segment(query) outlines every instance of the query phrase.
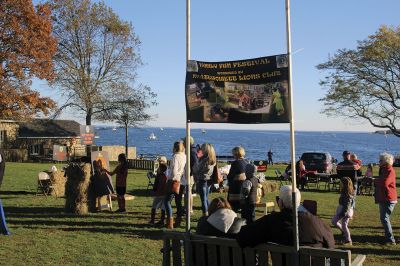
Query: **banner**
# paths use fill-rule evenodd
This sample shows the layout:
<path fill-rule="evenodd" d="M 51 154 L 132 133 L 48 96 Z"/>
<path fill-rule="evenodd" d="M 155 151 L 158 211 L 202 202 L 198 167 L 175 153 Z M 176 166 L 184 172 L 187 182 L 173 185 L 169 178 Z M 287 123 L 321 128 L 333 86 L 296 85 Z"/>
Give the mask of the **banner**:
<path fill-rule="evenodd" d="M 185 86 L 187 118 L 190 122 L 205 123 L 238 123 L 242 124 L 265 123 L 289 123 L 288 77 L 288 56 L 285 54 L 238 61 L 216 62 L 204 62 L 192 60 L 188 61 L 186 77 L 186 88 Z"/>
<path fill-rule="evenodd" d="M 56 161 L 67 161 L 67 146 L 55 145 L 53 145 L 53 160 Z"/>

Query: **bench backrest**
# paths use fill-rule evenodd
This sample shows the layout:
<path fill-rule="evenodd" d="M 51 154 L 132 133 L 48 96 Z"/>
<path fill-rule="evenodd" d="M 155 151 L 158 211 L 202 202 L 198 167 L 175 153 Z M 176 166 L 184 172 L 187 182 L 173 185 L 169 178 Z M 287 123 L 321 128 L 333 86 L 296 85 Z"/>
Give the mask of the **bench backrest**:
<path fill-rule="evenodd" d="M 158 167 L 158 161 L 156 160 L 137 159 L 136 159 L 128 159 L 128 168 L 130 169 L 147 170 L 151 171 L 155 173 L 155 172 Z"/>
<path fill-rule="evenodd" d="M 327 265 L 328 260 L 330 266 L 350 265 L 351 261 L 351 252 L 347 250 L 327 249 L 321 248 L 301 247 L 298 254 L 293 247 L 274 244 L 265 244 L 259 245 L 254 248 L 241 248 L 235 239 L 220 238 L 193 234 L 188 235 L 182 232 L 166 231 L 164 233 L 163 261 L 163 265 L 168 266 L 172 264 L 174 266 L 185 265 L 185 261 L 184 252 L 185 248 L 189 249 L 190 255 L 189 265 L 194 265 L 198 266 L 207 265 L 219 265 L 223 266 L 228 265 L 240 266 L 271 265 L 293 265 L 294 256 L 299 256 L 300 265 Z M 186 241 L 187 237 L 189 241 Z"/>

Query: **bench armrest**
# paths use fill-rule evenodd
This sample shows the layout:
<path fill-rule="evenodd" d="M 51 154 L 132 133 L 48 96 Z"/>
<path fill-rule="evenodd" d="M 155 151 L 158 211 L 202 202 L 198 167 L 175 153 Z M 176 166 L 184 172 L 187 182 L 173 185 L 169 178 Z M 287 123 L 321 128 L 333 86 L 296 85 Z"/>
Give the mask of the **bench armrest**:
<path fill-rule="evenodd" d="M 352 261 L 351 266 L 359 266 L 363 265 L 364 262 L 366 258 L 366 255 L 357 255 L 357 257 Z"/>

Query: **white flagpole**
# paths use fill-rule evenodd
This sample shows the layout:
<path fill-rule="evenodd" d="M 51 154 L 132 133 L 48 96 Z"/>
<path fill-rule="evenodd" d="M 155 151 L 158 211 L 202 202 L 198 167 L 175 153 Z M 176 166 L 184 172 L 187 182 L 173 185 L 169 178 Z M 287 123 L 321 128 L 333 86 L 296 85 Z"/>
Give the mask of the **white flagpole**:
<path fill-rule="evenodd" d="M 292 176 L 292 188 L 293 194 L 292 192 L 293 212 L 293 235 L 294 241 L 293 245 L 297 252 L 299 250 L 298 227 L 298 214 L 296 206 L 295 208 L 296 196 L 295 192 L 296 186 L 296 167 L 295 144 L 295 136 L 294 132 L 295 128 L 294 123 L 293 93 L 292 84 L 292 72 L 291 45 L 290 10 L 290 0 L 286 0 L 286 18 L 287 40 L 287 49 L 289 68 L 289 98 L 290 104 L 289 102 L 290 109 L 289 107 L 290 115 L 290 130 L 291 152 L 291 162 L 292 168 L 291 166 Z"/>
<path fill-rule="evenodd" d="M 192 195 L 191 194 L 191 189 L 192 183 L 191 185 L 190 170 L 190 120 L 187 120 L 186 123 L 186 174 L 187 184 L 186 191 L 186 198 L 185 196 L 186 204 L 186 227 L 185 225 L 186 233 L 186 237 L 184 253 L 185 253 L 185 265 L 190 265 L 190 261 L 191 253 L 189 241 L 190 239 L 190 208 Z M 186 0 L 186 68 L 188 62 L 190 59 L 190 0 Z"/>
<path fill-rule="evenodd" d="M 186 231 L 188 232 L 190 229 L 190 207 L 191 191 L 190 168 L 190 120 L 187 120 L 186 123 L 186 148 L 185 146 L 186 152 L 186 177 L 187 181 L 186 196 Z M 186 0 L 186 66 L 190 58 L 190 0 Z"/>

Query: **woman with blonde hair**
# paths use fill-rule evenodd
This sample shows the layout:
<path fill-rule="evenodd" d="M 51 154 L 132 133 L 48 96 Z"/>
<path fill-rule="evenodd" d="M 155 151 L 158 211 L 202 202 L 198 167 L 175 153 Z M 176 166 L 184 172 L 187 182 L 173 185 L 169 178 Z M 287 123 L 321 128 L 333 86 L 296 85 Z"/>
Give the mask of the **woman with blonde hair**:
<path fill-rule="evenodd" d="M 209 206 L 209 216 L 204 216 L 199 219 L 196 232 L 199 234 L 212 236 L 223 237 L 227 237 L 234 238 L 236 234 L 240 232 L 241 227 L 247 223 L 244 219 L 237 217 L 237 214 L 232 210 L 230 204 L 225 198 L 219 197 L 212 200 Z"/>
<path fill-rule="evenodd" d="M 180 183 L 182 178 L 184 174 L 186 162 L 186 156 L 184 152 L 185 150 L 184 146 L 182 142 L 175 142 L 173 148 L 173 156 L 170 163 L 170 168 L 169 175 L 167 181 L 167 191 L 166 196 L 164 201 L 167 217 L 167 228 L 173 229 L 174 225 L 174 221 L 172 217 L 172 210 L 171 201 L 175 196 L 175 200 L 177 209 L 177 215 L 175 227 L 180 226 L 181 220 L 183 213 L 182 200 L 181 193 L 171 190 L 173 184 L 178 182 L 180 188 Z"/>
<path fill-rule="evenodd" d="M 196 183 L 196 191 L 199 193 L 201 200 L 203 216 L 208 216 L 208 209 L 209 201 L 208 203 L 209 187 L 209 182 L 213 173 L 214 169 L 216 166 L 216 158 L 215 151 L 212 145 L 208 143 L 201 144 L 202 157 L 198 161 L 193 167 L 193 173 Z"/>
<path fill-rule="evenodd" d="M 228 200 L 234 211 L 238 212 L 240 208 L 240 193 L 242 184 L 246 179 L 245 172 L 245 168 L 248 163 L 244 158 L 245 154 L 244 147 L 239 146 L 232 149 L 232 154 L 236 160 L 232 162 L 230 170 L 227 176 L 229 189 L 228 194 Z"/>

